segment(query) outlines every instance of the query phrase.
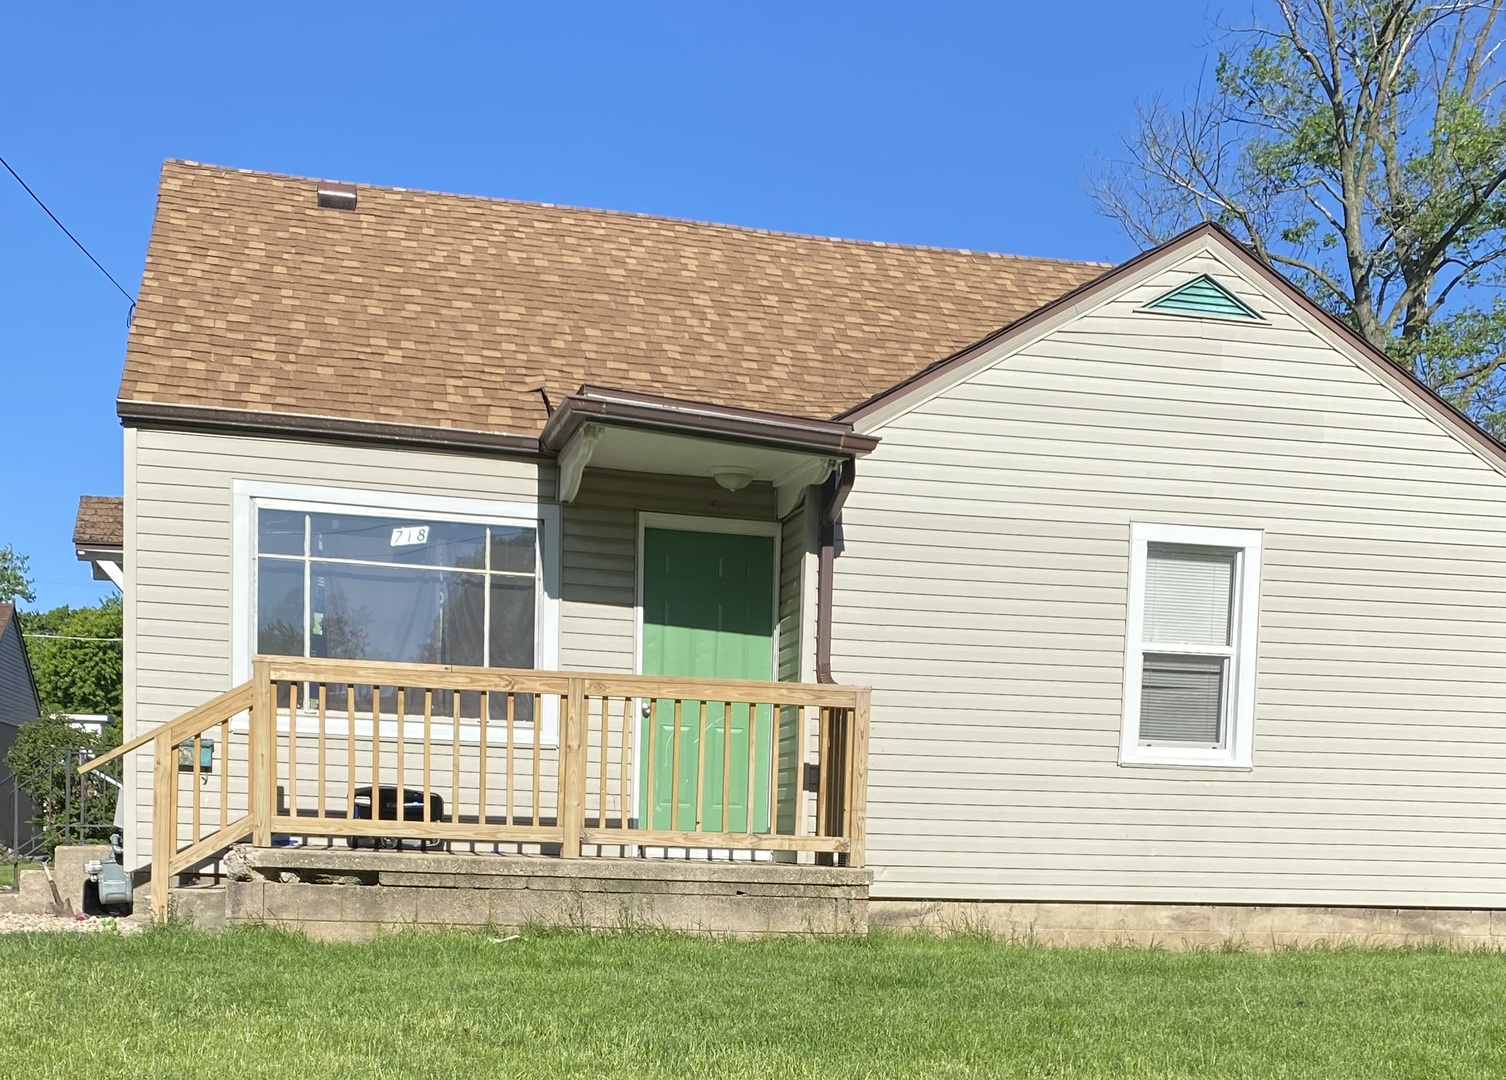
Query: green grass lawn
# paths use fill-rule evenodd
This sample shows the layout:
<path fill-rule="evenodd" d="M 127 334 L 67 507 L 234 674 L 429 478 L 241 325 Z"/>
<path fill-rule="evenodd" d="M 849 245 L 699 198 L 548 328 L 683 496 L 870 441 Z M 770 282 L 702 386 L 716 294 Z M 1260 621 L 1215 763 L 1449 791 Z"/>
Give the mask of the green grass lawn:
<path fill-rule="evenodd" d="M 367 946 L 323 945 L 270 930 L 250 929 L 217 936 L 172 929 L 132 935 L 15 935 L 0 939 L 0 1077 L 305 1077 L 309 1078 L 712 1077 L 1391 1078 L 1506 1077 L 1506 955 L 1433 951 L 1297 951 L 1272 954 L 1037 949 L 974 940 L 897 936 L 838 941 L 711 942 L 659 936 L 526 935 L 522 940 L 493 941 L 483 934 L 397 935 Z"/>

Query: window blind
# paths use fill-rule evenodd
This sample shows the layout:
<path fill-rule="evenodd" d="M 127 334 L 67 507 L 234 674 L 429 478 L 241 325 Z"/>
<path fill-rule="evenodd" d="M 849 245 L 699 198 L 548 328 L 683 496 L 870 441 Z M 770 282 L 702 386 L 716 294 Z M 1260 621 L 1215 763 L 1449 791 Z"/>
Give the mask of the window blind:
<path fill-rule="evenodd" d="M 1148 644 L 1173 644 L 1227 646 L 1231 643 L 1231 600 L 1238 551 L 1230 549 L 1151 544 L 1147 547 L 1143 640 Z"/>
<path fill-rule="evenodd" d="M 1156 654 L 1146 653 L 1143 664 L 1139 740 L 1143 745 L 1168 743 L 1215 747 L 1223 744 L 1225 671 L 1228 660 L 1222 657 Z"/>

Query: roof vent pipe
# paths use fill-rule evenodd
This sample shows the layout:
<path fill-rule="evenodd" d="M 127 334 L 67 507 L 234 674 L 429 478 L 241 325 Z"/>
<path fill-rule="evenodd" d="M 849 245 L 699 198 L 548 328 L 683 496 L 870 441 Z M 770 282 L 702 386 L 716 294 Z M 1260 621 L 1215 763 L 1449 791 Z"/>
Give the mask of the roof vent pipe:
<path fill-rule="evenodd" d="M 345 210 L 354 210 L 358 204 L 355 184 L 340 182 L 322 181 L 317 184 L 317 205 L 322 208 Z"/>

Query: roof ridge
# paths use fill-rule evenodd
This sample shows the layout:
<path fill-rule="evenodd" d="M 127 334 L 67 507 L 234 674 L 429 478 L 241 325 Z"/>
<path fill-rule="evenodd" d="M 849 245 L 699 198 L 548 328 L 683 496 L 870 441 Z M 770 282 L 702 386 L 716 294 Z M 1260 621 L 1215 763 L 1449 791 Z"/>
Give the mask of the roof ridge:
<path fill-rule="evenodd" d="M 360 188 L 504 205 L 554 210 L 616 218 L 628 218 L 677 225 L 689 225 L 738 233 L 876 248 L 984 257 L 1022 263 L 1107 268 L 1117 265 L 1110 262 L 1018 254 L 936 245 L 828 236 L 643 212 L 446 191 L 342 180 Z M 168 158 L 163 163 L 208 170 L 281 180 L 315 183 L 335 179 L 207 163 L 179 158 Z"/>

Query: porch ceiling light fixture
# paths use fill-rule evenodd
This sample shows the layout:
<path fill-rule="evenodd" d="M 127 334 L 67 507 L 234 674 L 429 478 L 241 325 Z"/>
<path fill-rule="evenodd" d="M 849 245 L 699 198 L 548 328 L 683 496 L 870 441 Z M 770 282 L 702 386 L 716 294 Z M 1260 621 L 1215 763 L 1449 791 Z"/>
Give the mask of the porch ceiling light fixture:
<path fill-rule="evenodd" d="M 711 466 L 708 471 L 711 477 L 724 489 L 733 492 L 742 490 L 753 480 L 756 474 L 756 469 L 747 466 L 731 465 Z"/>

